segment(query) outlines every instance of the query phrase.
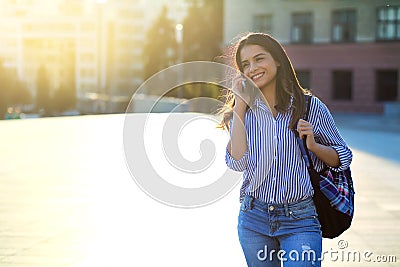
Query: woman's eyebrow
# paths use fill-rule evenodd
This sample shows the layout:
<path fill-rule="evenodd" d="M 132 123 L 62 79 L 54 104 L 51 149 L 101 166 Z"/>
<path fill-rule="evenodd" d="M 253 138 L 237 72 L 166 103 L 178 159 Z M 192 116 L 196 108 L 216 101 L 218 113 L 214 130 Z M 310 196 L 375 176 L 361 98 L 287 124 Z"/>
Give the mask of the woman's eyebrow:
<path fill-rule="evenodd" d="M 266 53 L 264 52 L 262 52 L 258 54 L 253 57 L 254 58 L 255 58 L 261 55 L 266 55 Z"/>
<path fill-rule="evenodd" d="M 266 55 L 266 53 L 263 52 L 259 53 L 252 57 L 255 58 L 262 55 Z M 244 62 L 248 62 L 248 60 L 244 60 L 240 62 L 242 63 L 240 64 L 246 63 Z"/>

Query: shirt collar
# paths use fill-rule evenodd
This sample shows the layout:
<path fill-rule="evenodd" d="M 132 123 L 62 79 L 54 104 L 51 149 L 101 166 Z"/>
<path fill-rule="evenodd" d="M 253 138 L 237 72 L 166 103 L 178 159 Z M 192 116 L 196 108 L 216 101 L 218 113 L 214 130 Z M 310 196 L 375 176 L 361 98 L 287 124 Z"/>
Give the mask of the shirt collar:
<path fill-rule="evenodd" d="M 267 104 L 260 96 L 256 96 L 255 98 L 252 106 L 254 107 L 263 109 L 270 112 L 270 110 Z M 292 107 L 293 97 L 291 97 L 291 100 L 287 110 L 287 112 L 291 111 Z"/>
<path fill-rule="evenodd" d="M 264 103 L 266 102 L 262 100 L 260 96 L 256 96 L 254 102 L 253 106 L 257 107 L 255 108 L 260 108 L 265 110 L 270 111 L 269 107 L 268 107 L 267 103 Z"/>

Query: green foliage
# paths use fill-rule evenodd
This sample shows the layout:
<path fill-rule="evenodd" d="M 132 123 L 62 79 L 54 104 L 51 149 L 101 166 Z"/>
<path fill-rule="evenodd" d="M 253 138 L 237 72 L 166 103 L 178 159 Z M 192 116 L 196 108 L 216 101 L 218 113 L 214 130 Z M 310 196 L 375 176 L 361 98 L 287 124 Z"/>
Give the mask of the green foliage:
<path fill-rule="evenodd" d="M 0 88 L 0 118 L 4 118 L 4 114 L 5 114 L 8 107 L 18 106 L 31 103 L 32 99 L 32 96 L 25 83 L 24 83 L 18 79 L 18 76 L 15 70 L 4 68 L 2 61 L 0 61 L 0 79 L 1 83 Z"/>
<path fill-rule="evenodd" d="M 182 98 L 190 99 L 195 98 L 201 97 L 216 98 L 216 99 L 220 96 L 221 92 L 220 94 L 221 87 L 216 84 L 207 83 L 203 82 L 195 82 L 191 83 L 185 84 L 180 87 L 177 87 L 172 90 L 166 94 L 166 96 L 171 97 L 177 97 L 178 93 L 178 90 L 182 90 Z"/>
<path fill-rule="evenodd" d="M 75 108 L 76 100 L 76 96 L 75 96 L 73 88 L 63 85 L 58 89 L 54 92 L 53 97 L 53 102 L 52 100 L 53 106 L 52 110 L 59 112 L 65 111 L 72 108 Z"/>
<path fill-rule="evenodd" d="M 168 18 L 168 10 L 166 6 L 164 6 L 160 14 L 153 24 L 149 29 L 146 36 L 146 41 L 144 49 L 144 72 L 144 80 L 148 79 L 151 76 L 157 72 L 176 63 L 177 59 L 177 44 L 175 30 L 175 23 Z"/>
<path fill-rule="evenodd" d="M 36 90 L 37 90 L 36 97 L 36 108 L 38 111 L 42 109 L 44 110 L 46 114 L 51 112 L 50 93 L 50 86 L 49 81 L 47 75 L 46 67 L 42 64 L 37 71 Z"/>
<path fill-rule="evenodd" d="M 76 106 L 77 99 L 76 95 L 75 64 L 73 61 L 64 69 L 64 75 L 63 84 L 56 90 L 52 96 L 52 110 L 59 112 L 65 111 L 69 109 L 74 109 Z M 73 54 L 69 57 L 75 58 Z"/>
<path fill-rule="evenodd" d="M 209 83 L 190 83 L 192 84 L 187 84 L 183 86 L 183 97 L 188 99 L 198 97 L 218 98 L 220 94 L 220 88 L 218 85 Z"/>
<path fill-rule="evenodd" d="M 188 0 L 189 5 L 188 13 L 183 23 L 183 58 L 185 62 L 190 61 L 215 61 L 215 58 L 221 55 L 222 31 L 222 8 L 223 0 Z M 200 84 L 195 84 L 185 85 L 183 88 L 183 98 L 206 97 L 218 98 L 219 94 L 219 88 L 215 85 L 202 83 Z"/>
<path fill-rule="evenodd" d="M 76 95 L 75 74 L 75 65 L 72 61 L 68 66 L 63 69 L 63 82 L 61 86 L 57 90 L 51 93 L 49 79 L 46 69 L 44 65 L 40 66 L 38 70 L 37 79 L 37 86 L 36 107 L 39 112 L 42 108 L 45 112 L 44 115 L 46 116 L 51 115 L 55 112 L 59 113 L 65 111 L 69 109 L 74 109 L 76 105 L 77 99 Z"/>
<path fill-rule="evenodd" d="M 212 61 L 221 54 L 222 32 L 222 8 L 223 0 L 202 0 L 204 1 L 189 0 L 190 4 L 187 15 L 183 23 L 184 31 L 183 37 L 184 57 L 184 61 L 190 61 L 201 60 Z"/>
<path fill-rule="evenodd" d="M 14 86 L 12 91 L 10 95 L 10 103 L 13 105 L 20 105 L 31 104 L 32 102 L 32 95 L 28 88 L 27 87 L 26 83 L 23 82 L 19 80 L 15 76 L 14 82 Z"/>
<path fill-rule="evenodd" d="M 183 22 L 183 61 L 214 61 L 215 58 L 221 55 L 222 34 L 223 6 L 223 0 L 187 0 L 189 6 L 188 13 Z M 155 22 L 150 28 L 147 34 L 146 43 L 144 50 L 144 81 L 152 75 L 159 71 L 176 63 L 178 58 L 178 44 L 176 38 L 175 25 L 176 23 L 167 17 L 167 9 L 165 6 L 160 15 Z M 218 98 L 219 94 L 219 89 L 216 85 L 200 84 L 193 83 L 184 85 L 169 92 L 166 96 L 189 98 L 200 97 L 200 96 Z"/>

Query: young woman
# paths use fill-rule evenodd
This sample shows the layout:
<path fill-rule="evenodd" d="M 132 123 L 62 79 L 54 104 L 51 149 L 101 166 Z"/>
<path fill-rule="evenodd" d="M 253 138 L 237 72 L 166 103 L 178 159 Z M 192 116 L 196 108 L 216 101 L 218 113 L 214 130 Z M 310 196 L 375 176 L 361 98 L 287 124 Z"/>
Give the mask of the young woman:
<path fill-rule="evenodd" d="M 243 182 L 240 192 L 241 206 L 238 221 L 238 235 L 248 266 L 281 266 L 281 261 L 285 267 L 294 266 L 319 266 L 322 247 L 322 240 L 319 221 L 312 199 L 313 191 L 306 165 L 295 137 L 294 131 L 298 131 L 301 138 L 305 138 L 317 172 L 326 165 L 337 170 L 347 169 L 352 159 L 352 153 L 342 138 L 327 107 L 316 96 L 312 97 L 308 122 L 301 119 L 306 108 L 305 95 L 311 93 L 300 86 L 289 58 L 281 45 L 269 35 L 261 33 L 250 33 L 237 43 L 235 54 L 236 67 L 247 77 L 239 76 L 233 78 L 233 85 L 226 106 L 232 110 L 225 113 L 222 125 L 228 127 L 231 134 L 226 153 L 226 162 L 229 168 L 243 173 Z M 252 82 L 243 83 L 246 78 Z"/>

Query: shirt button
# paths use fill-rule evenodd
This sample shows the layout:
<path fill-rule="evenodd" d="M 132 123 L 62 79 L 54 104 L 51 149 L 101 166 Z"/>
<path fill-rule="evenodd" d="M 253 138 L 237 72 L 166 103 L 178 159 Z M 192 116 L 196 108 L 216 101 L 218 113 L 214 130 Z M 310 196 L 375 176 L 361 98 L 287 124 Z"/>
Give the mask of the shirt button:
<path fill-rule="evenodd" d="M 274 206 L 269 206 L 269 210 L 272 211 L 274 210 Z"/>

